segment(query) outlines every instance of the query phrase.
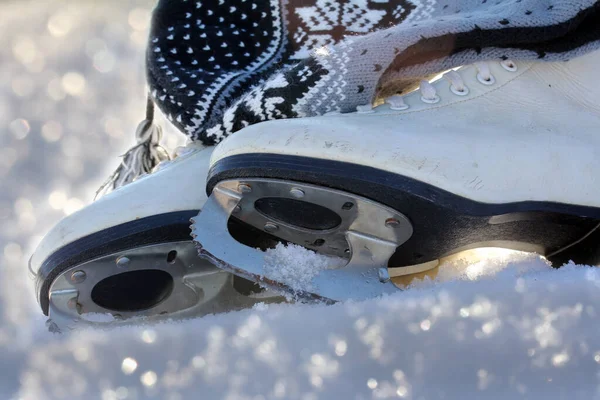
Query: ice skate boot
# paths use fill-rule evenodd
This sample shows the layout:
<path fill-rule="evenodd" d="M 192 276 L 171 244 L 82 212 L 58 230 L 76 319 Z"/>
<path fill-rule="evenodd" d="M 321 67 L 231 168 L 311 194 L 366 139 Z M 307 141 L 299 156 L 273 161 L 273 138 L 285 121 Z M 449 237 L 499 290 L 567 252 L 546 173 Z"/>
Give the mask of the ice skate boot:
<path fill-rule="evenodd" d="M 258 301 L 279 301 L 255 289 L 253 284 L 219 269 L 199 257 L 190 236 L 190 219 L 197 215 L 206 200 L 204 177 L 207 173 L 209 158 L 213 148 L 190 151 L 170 162 L 159 166 L 159 170 L 113 192 L 63 220 L 47 234 L 30 260 L 30 272 L 36 280 L 36 293 L 43 312 L 50 317 L 52 329 L 67 330 L 86 325 L 126 323 L 133 317 L 154 320 L 162 318 L 182 318 L 250 307 Z"/>
<path fill-rule="evenodd" d="M 596 51 L 567 62 L 545 63 L 494 61 L 464 67 L 447 73 L 434 83 L 423 82 L 419 90 L 403 96 L 394 96 L 381 105 L 360 107 L 355 113 L 310 118 L 272 121 L 249 126 L 221 142 L 212 155 L 206 190 L 211 194 L 192 230 L 201 254 L 225 270 L 307 300 L 316 299 L 330 302 L 348 299 L 362 299 L 396 291 L 388 277 L 422 273 L 436 267 L 439 259 L 462 250 L 481 247 L 499 247 L 540 253 L 558 265 L 570 259 L 580 263 L 596 263 L 599 259 L 600 188 L 600 85 L 597 81 L 600 52 Z M 280 241 L 345 259 L 345 267 L 325 269 L 312 278 L 310 289 L 298 289 L 293 282 L 267 272 L 265 254 L 243 244 L 244 234 L 230 234 L 227 227 L 233 220 Z"/>

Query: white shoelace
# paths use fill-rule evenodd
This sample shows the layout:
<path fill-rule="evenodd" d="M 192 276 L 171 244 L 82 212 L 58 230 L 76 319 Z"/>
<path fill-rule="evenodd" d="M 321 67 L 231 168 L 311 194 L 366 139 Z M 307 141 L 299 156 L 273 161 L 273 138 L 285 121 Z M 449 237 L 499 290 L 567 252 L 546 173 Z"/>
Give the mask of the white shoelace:
<path fill-rule="evenodd" d="M 478 72 L 477 73 L 477 78 L 479 82 L 485 85 L 491 85 L 495 83 L 495 79 L 490 70 L 489 64 L 485 62 L 478 62 L 474 64 Z"/>
<path fill-rule="evenodd" d="M 447 80 L 450 84 L 450 89 L 456 96 L 465 96 L 469 94 L 469 90 L 460 74 L 455 69 L 442 74 L 442 79 Z M 433 104 L 437 103 L 441 100 L 436 88 L 431 82 L 424 80 L 420 82 L 419 91 L 421 95 L 421 100 L 428 104 Z M 491 72 L 490 66 L 488 62 L 477 62 L 473 64 L 477 72 L 477 80 L 482 84 L 488 86 L 493 85 L 496 81 Z M 385 99 L 385 103 L 389 105 L 390 109 L 399 111 L 408 109 L 409 107 L 404 100 L 404 96 L 400 95 L 394 95 Z M 512 60 L 504 60 L 499 63 L 507 71 L 513 72 L 517 71 L 517 66 Z M 370 104 L 357 106 L 356 112 L 361 113 L 369 113 L 373 112 L 373 108 Z"/>

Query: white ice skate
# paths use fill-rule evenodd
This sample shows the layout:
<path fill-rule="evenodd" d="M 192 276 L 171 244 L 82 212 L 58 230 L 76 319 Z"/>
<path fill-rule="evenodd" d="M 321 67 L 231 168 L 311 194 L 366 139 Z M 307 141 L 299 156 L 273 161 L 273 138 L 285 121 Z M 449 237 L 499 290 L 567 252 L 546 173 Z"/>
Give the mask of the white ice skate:
<path fill-rule="evenodd" d="M 600 87 L 595 74 L 600 62 L 600 50 L 565 63 L 487 62 L 450 72 L 433 84 L 424 82 L 420 89 L 403 97 L 394 96 L 378 107 L 362 106 L 356 113 L 268 122 L 250 126 L 221 142 L 212 156 L 207 188 L 212 194 L 192 229 L 202 254 L 224 270 L 291 293 L 300 298 L 333 301 L 367 298 L 397 290 L 387 277 L 410 274 L 435 267 L 439 259 L 457 251 L 477 247 L 500 247 L 536 252 L 559 264 L 569 259 L 589 263 L 598 261 L 600 210 Z M 278 239 L 304 246 L 317 252 L 348 258 L 346 267 L 325 270 L 313 279 L 311 291 L 297 291 L 284 279 L 274 280 L 265 274 L 263 254 L 243 245 L 227 233 L 227 224 L 231 217 Z"/>
<path fill-rule="evenodd" d="M 43 312 L 50 317 L 51 329 L 66 330 L 89 324 L 93 325 L 114 324 L 116 320 L 126 322 L 131 318 L 156 320 L 162 318 L 183 318 L 250 307 L 257 302 L 282 301 L 277 297 L 268 295 L 251 283 L 219 269 L 207 261 L 200 258 L 190 236 L 190 218 L 198 214 L 206 200 L 205 183 L 210 155 L 214 148 L 196 149 L 192 148 L 174 160 L 160 165 L 157 171 L 107 195 L 80 211 L 64 219 L 47 234 L 31 258 L 29 269 L 36 282 L 36 294 Z"/>
<path fill-rule="evenodd" d="M 437 266 L 439 259 L 461 250 L 486 246 L 502 247 L 541 253 L 558 265 L 570 258 L 577 262 L 596 263 L 599 258 L 600 194 L 598 172 L 600 168 L 600 87 L 593 72 L 600 63 L 600 51 L 563 63 L 490 62 L 464 67 L 404 97 L 395 96 L 377 108 L 361 107 L 357 113 L 259 123 L 237 132 L 214 149 L 198 151 L 178 159 L 160 171 L 120 189 L 61 222 L 47 235 L 31 259 L 30 270 L 37 280 L 37 294 L 42 308 L 62 329 L 89 322 L 94 313 L 110 314 L 117 318 L 146 317 L 184 317 L 247 307 L 258 301 L 282 301 L 272 292 L 258 293 L 252 281 L 303 300 L 337 301 L 367 298 L 398 291 L 388 277 L 421 273 Z M 323 270 L 313 278 L 309 289 L 299 290 L 293 283 L 265 271 L 265 248 L 280 242 L 293 243 L 317 252 L 345 259 L 346 266 Z M 194 220 L 190 237 L 189 218 Z"/>

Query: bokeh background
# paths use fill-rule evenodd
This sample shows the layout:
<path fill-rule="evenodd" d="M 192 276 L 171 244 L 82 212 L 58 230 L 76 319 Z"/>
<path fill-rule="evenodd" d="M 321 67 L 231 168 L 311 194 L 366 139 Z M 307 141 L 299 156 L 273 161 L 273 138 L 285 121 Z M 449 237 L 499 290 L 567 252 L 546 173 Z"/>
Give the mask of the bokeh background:
<path fill-rule="evenodd" d="M 536 398 L 600 399 L 600 339 L 597 320 L 600 301 L 600 269 L 573 265 L 555 271 L 536 256 L 512 256 L 444 269 L 437 280 L 384 299 L 330 306 L 274 305 L 176 323 L 57 335 L 48 333 L 27 273 L 27 260 L 45 233 L 59 220 L 91 202 L 98 187 L 118 163 L 118 156 L 134 143 L 134 131 L 145 112 L 144 50 L 153 0 L 0 0 L 0 399 L 201 399 L 332 399 L 433 398 L 488 399 Z M 160 115 L 158 121 L 165 129 L 164 145 L 172 149 L 185 141 Z"/>
<path fill-rule="evenodd" d="M 62 218 L 91 202 L 97 189 L 119 162 L 118 156 L 134 143 L 133 132 L 145 113 L 144 54 L 153 0 L 0 0 L 0 316 L 0 357 L 5 365 L 17 365 L 43 323 L 27 271 L 27 260 L 45 233 Z M 6 388 L 19 386 L 19 370 L 11 367 L 0 372 L 0 387 Z M 165 130 L 164 144 L 173 148 L 184 141 L 183 137 L 162 119 Z"/>

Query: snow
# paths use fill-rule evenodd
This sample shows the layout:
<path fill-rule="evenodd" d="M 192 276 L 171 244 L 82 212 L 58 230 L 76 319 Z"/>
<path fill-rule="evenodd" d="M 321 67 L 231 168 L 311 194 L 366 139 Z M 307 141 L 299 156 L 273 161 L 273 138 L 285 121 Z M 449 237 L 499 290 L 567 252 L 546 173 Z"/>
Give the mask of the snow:
<path fill-rule="evenodd" d="M 439 283 L 457 280 L 462 280 L 471 281 L 492 278 L 502 271 L 502 273 L 512 273 L 516 278 L 526 273 L 534 271 L 546 271 L 551 269 L 550 263 L 543 258 L 536 254 L 496 248 L 483 248 L 463 252 L 453 255 L 441 260 L 440 267 L 433 280 L 428 277 L 423 280 L 418 280 L 412 283 L 410 287 L 424 287 L 434 285 Z"/>
<path fill-rule="evenodd" d="M 494 273 L 480 275 L 476 280 L 465 279 L 463 274 L 394 294 L 383 299 L 333 305 L 261 305 L 249 310 L 185 321 L 99 331 L 89 330 L 40 338 L 29 350 L 22 372 L 19 396 L 26 398 L 90 398 L 101 394 L 103 398 L 198 398 L 251 399 L 460 398 L 464 399 L 557 398 L 591 399 L 600 397 L 600 338 L 597 327 L 598 307 L 600 303 L 600 269 L 571 265 L 556 271 L 535 260 L 500 263 L 493 259 L 490 265 Z"/>
<path fill-rule="evenodd" d="M 148 11 L 155 0 L 49 0 L 45 1 L 17 0 L 0 2 L 0 36 L 7 46 L 0 46 L 0 134 L 0 352 L 0 399 L 304 399 L 513 399 L 600 399 L 600 338 L 597 319 L 600 312 L 600 270 L 591 267 L 570 265 L 554 271 L 540 258 L 519 253 L 482 253 L 466 260 L 450 260 L 440 268 L 435 279 L 413 282 L 410 288 L 383 299 L 332 305 L 260 304 L 249 310 L 185 321 L 55 334 L 48 332 L 33 293 L 33 281 L 27 276 L 27 260 L 43 234 L 61 218 L 89 202 L 122 153 L 133 141 L 133 132 L 144 112 L 143 57 Z M 292 250 L 289 259 L 275 257 L 279 265 L 302 272 L 298 284 L 306 284 L 315 264 L 310 254 Z M 184 141 L 163 120 L 167 145 L 173 149 Z M 105 320 L 107 316 L 95 315 L 93 320 Z"/>
<path fill-rule="evenodd" d="M 112 314 L 96 313 L 87 313 L 82 315 L 82 318 L 90 322 L 103 323 L 112 322 L 116 320 Z"/>
<path fill-rule="evenodd" d="M 335 257 L 321 255 L 297 245 L 293 244 L 285 245 L 279 242 L 274 249 L 269 249 L 265 252 L 264 259 L 263 272 L 266 277 L 285 284 L 295 291 L 312 291 L 312 279 L 319 274 L 321 270 L 338 268 L 344 266 L 347 262 L 347 260 Z"/>

